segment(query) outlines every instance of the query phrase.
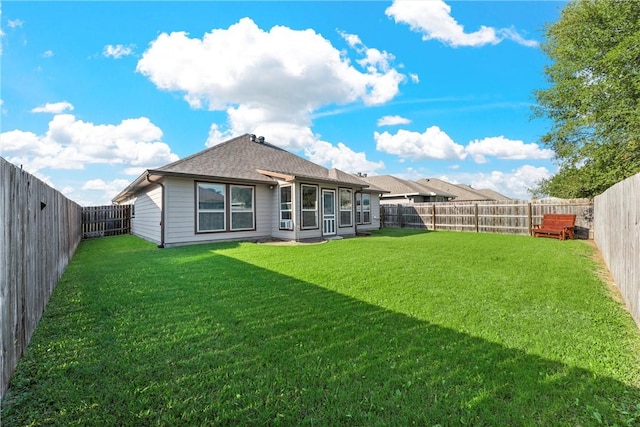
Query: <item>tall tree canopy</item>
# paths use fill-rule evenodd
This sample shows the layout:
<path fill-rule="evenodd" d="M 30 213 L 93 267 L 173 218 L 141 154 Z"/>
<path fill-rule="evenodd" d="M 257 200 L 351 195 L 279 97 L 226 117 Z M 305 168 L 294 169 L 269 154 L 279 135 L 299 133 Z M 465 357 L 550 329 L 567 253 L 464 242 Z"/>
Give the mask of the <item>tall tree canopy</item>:
<path fill-rule="evenodd" d="M 544 70 L 550 87 L 534 92 L 538 103 L 535 115 L 551 119 L 553 125 L 542 141 L 555 151 L 559 169 L 557 174 L 539 183 L 536 194 L 568 198 L 596 196 L 612 185 L 640 171 L 640 1 L 600 0 L 573 0 L 564 7 L 559 20 L 546 28 L 546 39 L 542 48 L 552 61 Z"/>

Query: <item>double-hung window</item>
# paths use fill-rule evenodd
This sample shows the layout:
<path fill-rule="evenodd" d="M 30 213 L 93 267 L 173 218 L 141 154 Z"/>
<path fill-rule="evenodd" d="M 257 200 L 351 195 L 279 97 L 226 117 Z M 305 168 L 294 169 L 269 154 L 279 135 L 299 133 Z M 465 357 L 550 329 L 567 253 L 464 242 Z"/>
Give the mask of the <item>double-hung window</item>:
<path fill-rule="evenodd" d="M 318 228 L 318 187 L 313 185 L 309 185 L 301 184 L 301 192 L 302 196 L 301 199 L 302 227 L 303 229 Z"/>
<path fill-rule="evenodd" d="M 289 230 L 293 229 L 292 216 L 292 187 L 290 186 L 280 187 L 280 229 L 285 229 Z"/>
<path fill-rule="evenodd" d="M 254 187 L 248 186 L 230 185 L 231 211 L 231 230 L 247 230 L 254 229 Z"/>
<path fill-rule="evenodd" d="M 366 193 L 356 193 L 356 224 L 371 224 L 371 195 Z"/>
<path fill-rule="evenodd" d="M 365 224 L 370 224 L 371 222 L 371 195 L 363 192 L 362 197 L 362 222 Z"/>
<path fill-rule="evenodd" d="M 352 226 L 353 208 L 353 198 L 351 189 L 339 189 L 340 205 L 340 226 L 345 227 Z"/>
<path fill-rule="evenodd" d="M 225 184 L 197 183 L 197 232 L 220 231 L 225 230 L 226 226 L 226 209 L 225 211 L 226 188 Z"/>

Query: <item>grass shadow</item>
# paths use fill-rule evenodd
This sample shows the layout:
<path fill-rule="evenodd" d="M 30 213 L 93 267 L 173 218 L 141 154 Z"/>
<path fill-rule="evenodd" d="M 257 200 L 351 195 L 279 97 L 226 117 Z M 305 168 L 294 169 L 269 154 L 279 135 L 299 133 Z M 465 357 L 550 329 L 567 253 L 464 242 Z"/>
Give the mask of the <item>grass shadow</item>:
<path fill-rule="evenodd" d="M 4 400 L 2 416 L 7 425 L 72 425 L 76 424 L 161 425 L 187 424 L 194 425 L 320 424 L 325 425 L 586 425 L 617 422 L 625 415 L 614 407 L 622 396 L 640 398 L 639 390 L 609 378 L 595 377 L 588 371 L 571 367 L 401 314 L 225 256 L 222 251 L 208 251 L 197 248 L 159 251 L 140 245 L 139 250 L 146 253 L 144 265 L 134 261 L 136 252 L 112 252 L 108 262 L 93 261 L 91 269 L 77 265 L 64 277 Z"/>

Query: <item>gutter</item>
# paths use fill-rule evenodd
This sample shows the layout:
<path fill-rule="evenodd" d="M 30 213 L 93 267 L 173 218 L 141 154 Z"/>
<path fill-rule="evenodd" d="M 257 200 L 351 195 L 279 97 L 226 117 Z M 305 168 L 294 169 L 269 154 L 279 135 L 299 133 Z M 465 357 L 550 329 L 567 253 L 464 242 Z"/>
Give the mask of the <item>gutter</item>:
<path fill-rule="evenodd" d="M 159 181 L 152 181 L 150 178 L 151 173 L 148 172 L 146 176 L 146 180 L 150 183 L 159 185 L 161 188 L 161 196 L 162 200 L 161 204 L 160 233 L 161 237 L 160 238 L 160 243 L 157 247 L 161 249 L 165 247 L 165 187 L 163 183 Z"/>

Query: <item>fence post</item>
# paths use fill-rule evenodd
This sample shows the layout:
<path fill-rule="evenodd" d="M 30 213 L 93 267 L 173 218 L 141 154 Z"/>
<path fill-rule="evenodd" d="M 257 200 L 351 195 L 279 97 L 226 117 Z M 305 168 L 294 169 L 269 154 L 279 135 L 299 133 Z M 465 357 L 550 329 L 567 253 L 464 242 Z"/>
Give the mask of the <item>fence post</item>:
<path fill-rule="evenodd" d="M 432 228 L 434 232 L 436 229 L 436 204 L 433 204 L 432 209 Z"/>
<path fill-rule="evenodd" d="M 532 235 L 532 227 L 533 229 L 532 220 L 532 205 L 530 201 L 527 206 L 528 206 L 527 212 L 528 220 L 528 231 L 529 235 Z"/>
<path fill-rule="evenodd" d="M 398 203 L 397 208 L 398 222 L 399 228 L 403 228 L 403 222 L 402 205 Z"/>
<path fill-rule="evenodd" d="M 478 209 L 478 205 L 477 202 L 474 206 L 474 216 L 475 228 L 477 233 L 479 232 L 479 228 Z"/>

